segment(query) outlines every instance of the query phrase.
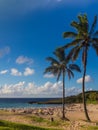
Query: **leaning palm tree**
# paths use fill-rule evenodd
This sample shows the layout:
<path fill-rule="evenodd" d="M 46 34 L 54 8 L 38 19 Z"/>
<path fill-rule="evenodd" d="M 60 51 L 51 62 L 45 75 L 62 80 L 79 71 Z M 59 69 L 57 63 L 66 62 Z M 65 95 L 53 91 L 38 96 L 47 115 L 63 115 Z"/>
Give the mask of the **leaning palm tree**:
<path fill-rule="evenodd" d="M 83 99 L 83 103 L 85 115 L 87 120 L 90 121 L 90 120 L 87 110 L 86 104 L 85 89 L 85 79 L 86 73 L 87 61 L 89 48 L 92 47 L 96 52 L 98 56 L 98 31 L 95 30 L 95 29 L 97 22 L 97 16 L 94 17 L 94 20 L 91 27 L 89 26 L 88 19 L 86 14 L 82 14 L 84 15 L 78 15 L 78 23 L 77 21 L 73 21 L 71 24 L 71 25 L 75 30 L 75 32 L 64 32 L 63 37 L 66 38 L 72 38 L 72 42 L 64 46 L 63 48 L 67 48 L 71 47 L 71 50 L 69 56 L 70 54 L 70 58 L 71 56 L 74 62 L 78 57 L 80 52 L 82 52 L 82 56 L 83 70 L 83 76 L 82 87 Z"/>
<path fill-rule="evenodd" d="M 65 77 L 67 73 L 70 80 L 71 77 L 74 77 L 74 74 L 72 70 L 76 70 L 76 71 L 80 72 L 80 68 L 75 64 L 69 64 L 70 60 L 69 56 L 66 56 L 64 50 L 65 49 L 57 49 L 54 53 L 54 54 L 56 58 L 56 59 L 52 57 L 48 57 L 47 60 L 51 63 L 49 67 L 46 68 L 44 73 L 51 73 L 55 76 L 57 76 L 57 81 L 58 81 L 62 73 L 63 88 L 63 92 L 62 105 L 63 109 L 62 114 L 62 119 L 68 119 L 66 118 L 65 117 Z"/>

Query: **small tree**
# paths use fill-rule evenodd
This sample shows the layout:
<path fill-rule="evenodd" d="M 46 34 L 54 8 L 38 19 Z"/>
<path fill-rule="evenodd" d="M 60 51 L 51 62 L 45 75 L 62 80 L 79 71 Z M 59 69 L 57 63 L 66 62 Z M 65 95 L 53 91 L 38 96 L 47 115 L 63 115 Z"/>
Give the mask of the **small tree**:
<path fill-rule="evenodd" d="M 57 81 L 58 81 L 62 73 L 63 90 L 63 94 L 62 103 L 63 111 L 62 115 L 63 113 L 62 118 L 64 119 L 68 119 L 66 118 L 65 117 L 65 77 L 67 73 L 70 80 L 71 77 L 74 77 L 74 74 L 72 70 L 76 70 L 76 71 L 80 72 L 80 68 L 75 64 L 69 64 L 70 60 L 69 56 L 66 56 L 64 50 L 65 49 L 58 49 L 54 52 L 54 56 L 55 54 L 56 59 L 52 57 L 48 57 L 47 60 L 50 62 L 50 66 L 46 68 L 44 73 L 51 73 L 55 76 L 57 76 Z"/>

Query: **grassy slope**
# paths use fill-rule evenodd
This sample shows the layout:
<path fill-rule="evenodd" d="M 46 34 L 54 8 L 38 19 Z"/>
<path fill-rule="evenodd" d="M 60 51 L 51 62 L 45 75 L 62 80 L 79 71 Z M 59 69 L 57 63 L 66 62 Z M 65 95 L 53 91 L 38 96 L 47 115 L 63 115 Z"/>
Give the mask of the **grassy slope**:
<path fill-rule="evenodd" d="M 7 121 L 0 121 L 0 130 L 62 130 L 60 129 L 59 129 L 55 128 L 57 129 L 49 128 L 44 128 L 30 125 L 26 125 L 18 123 L 14 123 Z M 78 130 L 98 130 L 98 126 L 80 126 L 82 127 Z"/>
<path fill-rule="evenodd" d="M 13 123 L 6 121 L 0 121 L 0 130 L 56 130 L 58 129 L 47 128 L 43 128 L 35 126 L 22 124 L 18 123 Z"/>
<path fill-rule="evenodd" d="M 98 126 L 83 126 L 82 125 L 81 130 L 98 130 Z"/>
<path fill-rule="evenodd" d="M 96 104 L 98 101 L 98 91 L 87 91 L 86 93 L 85 91 L 86 97 L 86 99 L 87 103 L 91 103 Z M 65 100 L 66 103 L 82 103 L 82 93 L 80 93 L 80 94 L 66 97 Z M 40 104 L 61 104 L 62 103 L 62 99 L 60 98 L 56 98 L 58 99 L 50 100 L 51 101 L 38 102 Z"/>

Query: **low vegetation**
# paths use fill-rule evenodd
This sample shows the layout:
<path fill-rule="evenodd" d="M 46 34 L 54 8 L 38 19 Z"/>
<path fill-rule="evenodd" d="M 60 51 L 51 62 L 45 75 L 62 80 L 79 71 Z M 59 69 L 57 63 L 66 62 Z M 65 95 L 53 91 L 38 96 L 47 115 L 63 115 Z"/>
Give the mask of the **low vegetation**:
<path fill-rule="evenodd" d="M 18 123 L 13 123 L 6 121 L 0 121 L 0 130 L 56 130 L 58 129 L 48 128 L 44 128 L 35 126 L 22 124 Z"/>
<path fill-rule="evenodd" d="M 82 126 L 80 130 L 98 130 L 98 126 Z"/>
<path fill-rule="evenodd" d="M 86 93 L 85 91 L 86 101 L 88 103 L 97 104 L 98 102 L 98 91 L 87 91 Z M 82 93 L 80 93 L 80 94 L 66 97 L 65 100 L 65 101 L 67 104 L 72 103 L 82 103 Z M 60 98 L 56 98 L 58 99 L 47 100 L 49 101 L 38 102 L 38 104 L 62 104 L 62 99 Z"/>
<path fill-rule="evenodd" d="M 47 128 L 36 126 L 29 125 L 17 123 L 13 123 L 8 121 L 0 120 L 0 130 L 63 130 L 63 128 L 61 128 L 58 127 L 60 124 L 61 126 L 62 127 L 63 125 L 64 129 L 66 128 L 66 130 L 67 130 L 67 128 L 72 127 L 70 123 L 71 122 L 59 121 L 61 122 L 56 121 L 54 122 L 50 122 L 50 124 L 48 124 L 48 128 Z M 79 130 L 98 130 L 98 126 L 90 126 L 86 125 L 88 126 L 84 125 L 80 125 Z M 56 126 L 56 128 L 51 128 L 51 126 L 54 127 L 52 126 Z"/>

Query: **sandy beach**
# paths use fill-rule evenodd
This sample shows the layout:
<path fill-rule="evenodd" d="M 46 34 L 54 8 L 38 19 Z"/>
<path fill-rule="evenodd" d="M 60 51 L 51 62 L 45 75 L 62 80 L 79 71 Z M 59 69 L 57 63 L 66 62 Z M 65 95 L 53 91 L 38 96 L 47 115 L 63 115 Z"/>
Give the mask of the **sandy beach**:
<path fill-rule="evenodd" d="M 52 107 L 50 108 L 23 108 L 25 109 L 20 108 L 10 109 L 11 108 L 7 109 L 1 109 L 0 112 L 0 120 L 6 120 L 14 122 L 18 122 L 26 124 L 30 124 L 43 126 L 47 126 L 47 124 L 39 122 L 33 122 L 35 121 L 31 120 L 32 116 L 35 117 L 33 116 L 39 117 L 43 119 L 45 119 L 51 122 L 53 119 L 53 121 L 57 121 L 61 120 L 62 114 L 62 107 Z M 58 128 L 61 128 L 65 130 L 65 129 L 68 130 L 80 130 L 81 128 L 81 126 L 96 126 L 96 122 L 98 122 L 98 114 L 97 116 L 98 110 L 98 105 L 89 104 L 87 107 L 88 111 L 90 117 L 92 122 L 90 123 L 86 122 L 84 113 L 83 109 L 83 105 L 81 104 L 70 104 L 65 107 L 65 113 L 66 117 L 70 120 L 66 122 L 69 124 L 64 126 L 64 124 L 60 126 L 59 124 Z"/>

